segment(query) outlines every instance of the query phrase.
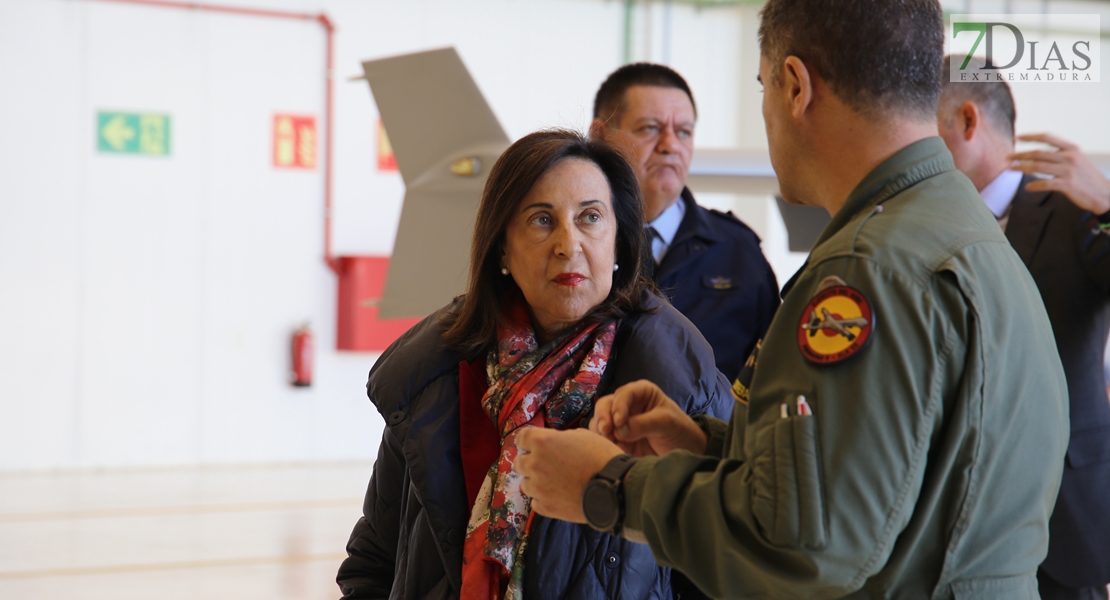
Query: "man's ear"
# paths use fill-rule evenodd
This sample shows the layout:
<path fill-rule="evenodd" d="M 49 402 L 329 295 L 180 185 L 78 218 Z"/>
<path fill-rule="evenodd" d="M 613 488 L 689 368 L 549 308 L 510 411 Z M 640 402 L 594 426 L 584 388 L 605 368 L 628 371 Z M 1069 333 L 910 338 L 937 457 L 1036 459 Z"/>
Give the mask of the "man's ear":
<path fill-rule="evenodd" d="M 970 142 L 979 131 L 982 124 L 982 116 L 976 104 L 970 101 L 965 101 L 960 106 L 958 110 L 957 116 L 962 127 L 961 134 L 965 141 Z"/>
<path fill-rule="evenodd" d="M 788 56 L 785 60 L 781 70 L 781 75 L 791 109 L 792 117 L 799 118 L 810 108 L 814 95 L 813 80 L 810 72 L 804 63 L 797 56 Z"/>

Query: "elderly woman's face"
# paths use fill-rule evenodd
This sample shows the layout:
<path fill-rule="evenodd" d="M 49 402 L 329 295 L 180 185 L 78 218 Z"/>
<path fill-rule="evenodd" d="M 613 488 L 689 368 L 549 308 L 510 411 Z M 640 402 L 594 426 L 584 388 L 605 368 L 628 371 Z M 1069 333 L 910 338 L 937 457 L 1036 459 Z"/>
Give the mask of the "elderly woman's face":
<path fill-rule="evenodd" d="M 616 251 L 617 224 L 608 183 L 600 169 L 590 161 L 571 158 L 559 161 L 541 176 L 518 206 L 507 227 L 503 263 L 521 290 L 528 304 L 539 335 L 545 341 L 577 322 L 607 297 L 612 286 Z"/>

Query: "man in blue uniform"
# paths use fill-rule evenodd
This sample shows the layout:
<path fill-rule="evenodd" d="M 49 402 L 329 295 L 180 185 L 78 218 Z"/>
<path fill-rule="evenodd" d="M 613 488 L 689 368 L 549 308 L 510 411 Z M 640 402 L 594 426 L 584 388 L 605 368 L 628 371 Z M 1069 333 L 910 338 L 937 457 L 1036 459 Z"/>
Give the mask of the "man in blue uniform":
<path fill-rule="evenodd" d="M 1058 147 L 1058 151 L 1032 151 L 1014 154 L 1014 127 L 1016 112 L 1009 86 L 1003 81 L 968 83 L 950 81 L 950 56 L 944 62 L 938 117 L 939 130 L 954 158 L 956 167 L 970 178 L 1025 265 L 1029 268 L 1048 313 L 1066 376 L 1070 408 L 1071 435 L 1060 491 L 1049 525 L 1050 534 L 1047 558 L 1038 571 L 1039 592 L 1043 600 L 1083 600 L 1106 599 L 1110 572 L 1110 413 L 1102 365 L 1105 342 L 1110 326 L 1110 235 L 1110 183 L 1074 145 L 1049 135 L 1018 136 L 1021 140 L 1044 142 Z M 984 61 L 973 59 L 972 69 L 982 68 Z M 1038 180 L 1031 173 L 1044 173 L 1053 177 Z"/>
<path fill-rule="evenodd" d="M 759 338 L 763 336 L 779 303 L 777 279 L 761 251 L 757 234 L 731 214 L 699 207 L 685 184 L 689 171 L 697 113 L 692 94 L 685 80 L 669 67 L 640 62 L 621 67 L 608 77 L 596 94 L 591 134 L 625 147 L 639 179 L 644 198 L 647 233 L 652 239 L 653 279 L 680 312 L 693 322 L 713 347 L 717 366 L 730 380 L 735 379 Z"/>

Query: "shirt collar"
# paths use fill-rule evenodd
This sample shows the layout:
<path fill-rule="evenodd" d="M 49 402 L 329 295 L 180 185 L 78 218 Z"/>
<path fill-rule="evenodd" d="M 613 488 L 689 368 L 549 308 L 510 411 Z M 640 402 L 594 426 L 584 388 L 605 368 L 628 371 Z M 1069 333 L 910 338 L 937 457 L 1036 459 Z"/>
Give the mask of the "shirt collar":
<path fill-rule="evenodd" d="M 984 201 L 996 218 L 1003 216 L 1017 193 L 1023 176 L 1022 172 L 1010 170 L 1005 170 L 979 192 Z"/>
<path fill-rule="evenodd" d="M 666 209 L 652 221 L 647 223 L 646 225 L 654 228 L 661 238 L 665 245 L 669 246 L 673 241 L 681 224 L 686 211 L 685 203 L 680 196 Z"/>

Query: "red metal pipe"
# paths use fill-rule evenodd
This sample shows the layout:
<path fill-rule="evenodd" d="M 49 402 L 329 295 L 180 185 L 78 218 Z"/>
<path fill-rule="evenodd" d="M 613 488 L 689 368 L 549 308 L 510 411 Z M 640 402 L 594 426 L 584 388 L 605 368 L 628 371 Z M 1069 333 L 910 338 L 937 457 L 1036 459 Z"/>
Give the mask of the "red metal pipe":
<path fill-rule="evenodd" d="M 325 27 L 327 48 L 326 57 L 326 71 L 325 116 L 324 123 L 325 133 L 325 260 L 328 266 L 336 275 L 340 275 L 340 268 L 339 261 L 332 255 L 331 248 L 332 221 L 333 145 L 333 122 L 332 118 L 333 102 L 333 85 L 334 25 L 325 13 L 320 13 L 316 19 Z"/>
<path fill-rule="evenodd" d="M 325 176 L 325 262 L 332 271 L 338 275 L 340 271 L 339 261 L 332 255 L 331 246 L 332 217 L 333 133 L 333 91 L 334 25 L 325 13 L 316 14 L 242 7 L 225 6 L 192 2 L 165 0 L 97 0 L 95 1 L 201 11 L 247 16 L 312 21 L 316 21 L 324 27 L 326 35 L 326 68 L 324 126 L 325 132 L 324 162 Z"/>
<path fill-rule="evenodd" d="M 181 1 L 165 0 L 98 0 L 104 2 L 110 2 L 161 7 L 166 8 L 185 9 L 263 17 L 281 18 L 303 20 L 317 20 L 319 16 L 314 14 L 251 8 L 226 6 Z"/>

